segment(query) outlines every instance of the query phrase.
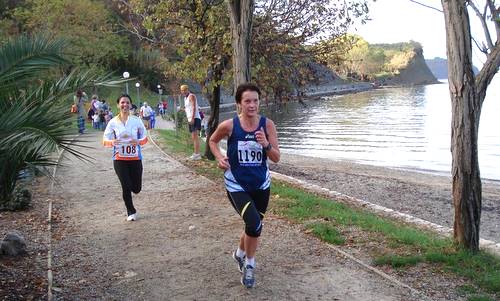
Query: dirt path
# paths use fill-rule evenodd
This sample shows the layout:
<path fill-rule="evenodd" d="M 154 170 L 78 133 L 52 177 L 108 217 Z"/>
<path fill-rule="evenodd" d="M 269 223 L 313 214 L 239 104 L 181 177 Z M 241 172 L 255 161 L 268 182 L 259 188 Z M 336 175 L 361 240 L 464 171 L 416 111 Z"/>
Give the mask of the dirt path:
<path fill-rule="evenodd" d="M 100 146 L 100 133 L 84 135 L 88 148 L 83 151 L 96 160 L 92 165 L 72 158 L 64 160 L 65 167 L 58 171 L 58 196 L 54 205 L 53 261 L 55 296 L 57 300 L 94 299 L 119 300 L 376 300 L 420 300 L 421 297 L 411 296 L 408 290 L 395 286 L 389 281 L 362 268 L 357 264 L 342 258 L 324 244 L 304 233 L 298 227 L 272 216 L 267 217 L 257 260 L 257 288 L 248 290 L 241 286 L 239 273 L 230 255 L 235 246 L 242 223 L 228 203 L 223 189 L 161 153 L 154 145 L 148 144 L 144 149 L 144 168 L 143 191 L 133 199 L 140 217 L 137 222 L 125 222 L 125 210 L 118 181 L 113 169 L 109 151 Z"/>

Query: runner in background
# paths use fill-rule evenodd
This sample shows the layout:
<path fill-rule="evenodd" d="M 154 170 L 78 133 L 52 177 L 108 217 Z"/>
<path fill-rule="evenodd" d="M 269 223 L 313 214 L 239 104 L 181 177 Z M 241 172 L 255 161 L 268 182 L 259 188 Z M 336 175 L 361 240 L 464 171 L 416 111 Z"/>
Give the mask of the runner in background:
<path fill-rule="evenodd" d="M 123 94 L 117 100 L 118 108 L 120 112 L 117 116 L 110 120 L 106 127 L 103 137 L 103 142 L 104 146 L 113 148 L 113 162 L 114 168 L 122 187 L 122 193 L 127 211 L 127 221 L 135 221 L 137 218 L 137 212 L 132 201 L 132 192 L 137 194 L 141 191 L 142 185 L 142 176 L 143 170 L 142 161 L 141 146 L 147 143 L 147 131 L 141 119 L 130 114 L 132 101 L 129 95 Z"/>

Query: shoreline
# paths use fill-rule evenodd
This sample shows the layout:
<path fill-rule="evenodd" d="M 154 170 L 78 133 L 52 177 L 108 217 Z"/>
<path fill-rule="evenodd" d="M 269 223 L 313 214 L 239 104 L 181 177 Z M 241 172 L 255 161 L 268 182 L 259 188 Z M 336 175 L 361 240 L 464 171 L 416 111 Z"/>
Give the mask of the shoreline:
<path fill-rule="evenodd" d="M 451 193 L 451 177 L 421 172 L 413 170 L 396 169 L 388 167 L 369 165 L 346 161 L 338 161 L 329 159 L 282 153 L 280 163 L 270 163 L 271 170 L 356 198 L 389 208 L 449 228 L 453 228 L 453 203 Z M 500 226 L 498 222 L 500 218 L 500 181 L 482 180 L 483 204 L 481 219 L 481 238 L 500 242 Z"/>
<path fill-rule="evenodd" d="M 354 94 L 365 91 L 372 90 L 376 88 L 373 84 L 366 82 L 354 82 L 352 83 L 334 83 L 319 85 L 311 86 L 306 89 L 304 93 L 304 98 L 310 98 L 328 96 L 341 95 L 350 94 Z"/>
<path fill-rule="evenodd" d="M 330 83 L 319 85 L 314 85 L 310 86 L 304 90 L 304 95 L 303 93 L 301 101 L 298 96 L 293 96 L 289 97 L 290 102 L 306 101 L 322 97 L 339 95 L 354 94 L 362 92 L 386 87 L 375 87 L 372 83 L 364 82 L 354 82 L 352 83 Z M 236 107 L 234 101 L 228 102 L 223 102 L 224 98 L 225 99 L 229 97 L 225 94 L 223 98 L 221 95 L 221 100 L 219 107 L 220 112 L 226 112 Z M 200 105 L 200 109 L 205 110 L 205 111 L 210 110 L 210 106 L 203 103 L 203 105 Z M 277 103 L 275 100 L 268 102 L 268 105 L 273 105 Z M 210 114 L 206 114 L 207 116 Z"/>
<path fill-rule="evenodd" d="M 305 155 L 288 153 L 286 154 L 292 156 L 297 156 L 307 158 L 314 158 L 320 160 L 325 160 L 332 161 L 336 163 L 340 163 L 351 164 L 362 166 L 368 166 L 376 168 L 386 169 L 395 171 L 399 171 L 411 173 L 423 174 L 427 175 L 448 178 L 451 182 L 451 172 L 443 171 L 439 170 L 419 168 L 410 166 L 394 166 L 371 164 L 370 162 L 362 161 L 358 161 L 354 159 L 338 159 L 323 157 L 307 156 Z M 481 177 L 481 181 L 484 183 L 490 183 L 494 185 L 500 185 L 500 179 L 489 178 L 485 177 Z"/>

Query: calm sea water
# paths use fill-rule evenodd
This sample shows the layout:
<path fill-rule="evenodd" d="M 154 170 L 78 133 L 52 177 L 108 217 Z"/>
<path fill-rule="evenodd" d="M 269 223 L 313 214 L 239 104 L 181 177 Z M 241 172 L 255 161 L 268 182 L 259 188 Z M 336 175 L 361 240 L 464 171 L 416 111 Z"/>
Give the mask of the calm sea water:
<path fill-rule="evenodd" d="M 431 172 L 449 175 L 451 166 L 450 142 L 451 138 L 451 105 L 447 83 L 443 84 L 413 87 L 383 89 L 350 95 L 326 97 L 321 100 L 308 102 L 306 108 L 297 103 L 289 104 L 287 108 L 277 113 L 264 113 L 273 119 L 277 126 L 281 150 L 284 152 L 309 156 L 351 161 L 367 164 Z M 479 135 L 479 152 L 481 177 L 500 181 L 500 75 L 490 85 L 482 111 Z"/>

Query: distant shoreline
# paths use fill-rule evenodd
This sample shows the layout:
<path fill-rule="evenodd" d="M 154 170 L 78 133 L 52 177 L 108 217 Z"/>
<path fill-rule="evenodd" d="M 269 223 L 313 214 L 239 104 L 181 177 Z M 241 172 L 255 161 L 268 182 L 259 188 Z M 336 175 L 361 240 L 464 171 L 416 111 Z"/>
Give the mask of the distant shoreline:
<path fill-rule="evenodd" d="M 303 95 L 300 98 L 305 101 L 322 97 L 329 96 L 353 94 L 378 89 L 386 89 L 406 87 L 419 86 L 438 84 L 445 84 L 445 82 L 437 81 L 439 82 L 423 84 L 407 84 L 385 85 L 377 85 L 372 83 L 362 82 L 349 83 L 347 84 L 331 83 L 315 86 L 311 86 L 305 90 Z M 221 103 L 219 106 L 221 112 L 227 112 L 231 110 L 235 110 L 235 102 L 229 103 Z M 210 106 L 200 106 L 200 109 L 204 110 L 207 114 L 210 109 Z M 300 101 L 298 96 L 294 96 L 289 99 L 293 102 Z M 276 102 L 272 101 L 267 104 L 270 105 L 274 104 Z"/>
<path fill-rule="evenodd" d="M 358 83 L 339 84 L 333 83 L 315 86 L 309 86 L 304 93 L 305 98 L 317 97 L 326 96 L 336 95 L 353 94 L 374 89 L 378 87 L 374 84 L 363 82 L 356 82 Z"/>

